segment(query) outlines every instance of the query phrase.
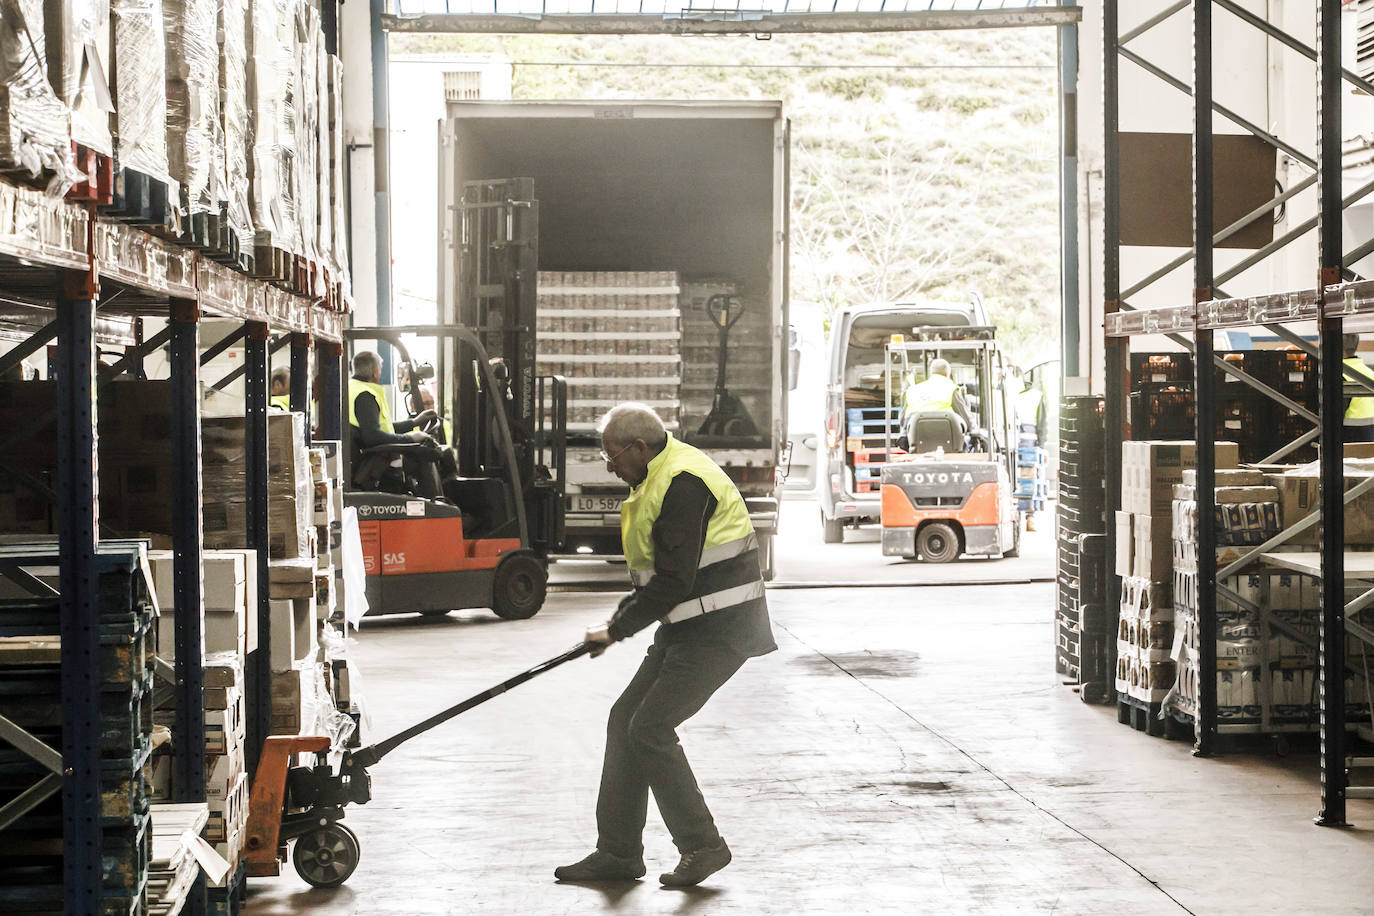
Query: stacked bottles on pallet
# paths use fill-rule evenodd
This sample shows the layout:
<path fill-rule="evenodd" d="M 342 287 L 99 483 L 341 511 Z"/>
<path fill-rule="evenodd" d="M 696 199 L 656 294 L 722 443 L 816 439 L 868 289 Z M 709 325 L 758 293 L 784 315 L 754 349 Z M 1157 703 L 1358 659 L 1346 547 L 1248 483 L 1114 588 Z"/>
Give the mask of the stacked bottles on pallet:
<path fill-rule="evenodd" d="M 147 912 L 146 889 L 152 846 L 147 768 L 151 748 L 155 610 L 143 541 L 104 541 L 98 554 L 100 714 L 101 833 L 104 895 L 102 913 L 128 916 Z M 37 594 L 39 587 L 20 587 L 22 576 L 0 583 L 4 596 L 0 611 L 0 714 L 54 750 L 62 748 L 62 672 L 60 664 L 59 599 L 55 593 Z M 0 859 L 0 913 L 61 912 L 63 905 L 63 813 L 61 792 L 55 790 L 3 829 L 4 855 Z M 44 766 L 7 742 L 0 744 L 0 806 L 8 805 L 50 775 Z M 55 542 L 0 548 L 7 568 L 27 571 L 57 588 L 52 572 L 57 554 Z"/>
<path fill-rule="evenodd" d="M 1192 355 L 1186 353 L 1132 353 L 1130 375 L 1130 417 L 1132 438 L 1140 440 L 1178 440 L 1195 438 Z M 1237 442 L 1242 462 L 1263 462 L 1311 429 L 1311 425 L 1300 415 L 1218 366 L 1214 368 L 1216 399 L 1214 418 L 1216 439 Z M 1292 350 L 1219 351 L 1219 358 L 1263 385 L 1314 413 L 1317 408 L 1316 362 L 1308 353 Z M 1315 447 L 1309 444 L 1288 452 L 1282 460 L 1301 463 L 1316 459 Z"/>
<path fill-rule="evenodd" d="M 1106 655 L 1108 634 L 1105 609 L 1107 565 L 1105 539 L 1105 467 L 1103 460 L 1105 430 L 1102 397 L 1064 397 L 1060 405 L 1060 453 L 1057 533 L 1057 565 L 1056 670 L 1067 683 L 1079 685 L 1081 699 L 1092 702 L 1105 702 L 1109 688 Z"/>

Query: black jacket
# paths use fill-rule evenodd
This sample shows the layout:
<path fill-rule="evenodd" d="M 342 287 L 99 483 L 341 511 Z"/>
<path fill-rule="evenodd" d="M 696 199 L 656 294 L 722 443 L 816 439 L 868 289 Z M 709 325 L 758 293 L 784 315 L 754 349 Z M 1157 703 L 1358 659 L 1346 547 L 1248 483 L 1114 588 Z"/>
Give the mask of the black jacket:
<path fill-rule="evenodd" d="M 651 533 L 654 546 L 655 575 L 646 586 L 640 587 L 622 600 L 611 621 L 610 634 L 613 640 L 625 639 L 663 617 L 692 594 L 709 522 L 717 507 L 717 501 L 701 478 L 684 470 L 670 482 Z M 654 641 L 662 646 L 687 641 L 724 646 L 745 657 L 760 656 L 776 649 L 765 598 L 761 597 L 738 606 L 701 615 L 680 622 L 659 626 Z M 751 550 L 724 563 L 752 564 L 755 571 L 759 568 L 758 550 Z"/>

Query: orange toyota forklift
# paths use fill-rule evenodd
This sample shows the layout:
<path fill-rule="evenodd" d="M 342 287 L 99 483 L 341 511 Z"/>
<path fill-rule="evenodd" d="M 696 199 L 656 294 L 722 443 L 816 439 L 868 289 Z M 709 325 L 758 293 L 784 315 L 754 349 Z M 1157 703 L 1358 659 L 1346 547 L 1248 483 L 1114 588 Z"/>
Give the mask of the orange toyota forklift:
<path fill-rule="evenodd" d="M 417 443 L 354 450 L 351 427 L 345 425 L 343 502 L 357 510 L 370 615 L 418 612 L 433 616 L 464 608 L 490 608 L 502 619 L 528 619 L 541 609 L 546 593 L 548 555 L 559 548 L 563 539 L 566 402 L 566 384 L 560 377 L 537 377 L 529 398 L 516 397 L 503 360 L 491 357 L 474 331 L 462 325 L 353 328 L 345 331 L 350 366 L 354 342 L 370 339 L 389 343 L 396 355 L 405 411 L 412 419 L 423 411 L 421 384 L 436 375 L 433 366 L 413 360 L 405 340 L 433 339 L 440 364 L 434 405 L 442 410 L 424 431 L 452 439 L 451 472 L 439 481 L 443 494 L 429 497 L 418 494 L 405 463 L 446 464 L 443 448 Z M 463 389 L 470 393 L 465 410 L 450 407 Z M 386 461 L 362 461 L 376 454 Z"/>
<path fill-rule="evenodd" d="M 962 421 L 952 411 L 935 411 L 908 416 L 904 433 L 906 449 L 894 449 L 889 426 L 885 451 L 890 458 L 881 470 L 882 554 L 933 563 L 953 562 L 962 555 L 1016 557 L 1020 547 L 1020 528 L 1012 483 L 1015 472 L 1016 450 L 1001 353 L 997 346 L 995 328 L 989 326 L 913 327 L 910 334 L 894 334 L 885 348 L 887 404 L 890 414 L 901 401 L 902 393 L 891 384 L 895 374 L 902 386 L 928 377 L 930 364 L 939 357 L 950 364 L 952 379 L 964 387 L 975 428 L 964 430 Z"/>

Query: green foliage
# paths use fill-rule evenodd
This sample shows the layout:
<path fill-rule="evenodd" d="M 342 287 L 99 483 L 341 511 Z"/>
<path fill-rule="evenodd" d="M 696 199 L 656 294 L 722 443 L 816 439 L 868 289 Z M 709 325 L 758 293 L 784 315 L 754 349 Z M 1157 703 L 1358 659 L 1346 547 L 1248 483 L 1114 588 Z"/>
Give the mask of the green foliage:
<path fill-rule="evenodd" d="M 792 298 L 824 303 L 827 315 L 841 304 L 919 297 L 963 301 L 973 289 L 982 294 L 1014 361 L 1035 361 L 1057 350 L 1060 311 L 1055 39 L 1050 29 L 866 35 L 791 35 L 760 42 L 747 37 L 392 36 L 393 51 L 415 53 L 503 53 L 514 62 L 513 95 L 526 99 L 605 98 L 781 99 L 792 126 Z M 582 62 L 577 66 L 535 66 L 519 62 Z"/>

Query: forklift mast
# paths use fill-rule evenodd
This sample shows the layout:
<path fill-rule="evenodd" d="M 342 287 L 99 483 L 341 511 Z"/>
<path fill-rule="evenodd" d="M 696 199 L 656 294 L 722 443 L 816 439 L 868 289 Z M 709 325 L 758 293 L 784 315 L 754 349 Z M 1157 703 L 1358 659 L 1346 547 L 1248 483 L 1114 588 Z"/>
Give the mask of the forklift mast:
<path fill-rule="evenodd" d="M 444 316 L 445 321 L 465 325 L 476 333 L 490 357 L 503 363 L 508 374 L 508 391 L 499 393 L 515 436 L 531 436 L 537 423 L 536 346 L 536 315 L 538 255 L 538 207 L 531 178 L 465 182 L 460 201 L 461 237 L 457 315 Z M 490 454 L 490 417 L 478 412 L 480 375 L 467 368 L 474 354 L 460 345 L 456 369 L 457 408 L 461 415 L 479 416 L 476 436 L 458 446 L 459 473 L 474 475 L 499 456 Z M 518 449 L 521 481 L 534 479 L 535 456 L 531 448 Z"/>

